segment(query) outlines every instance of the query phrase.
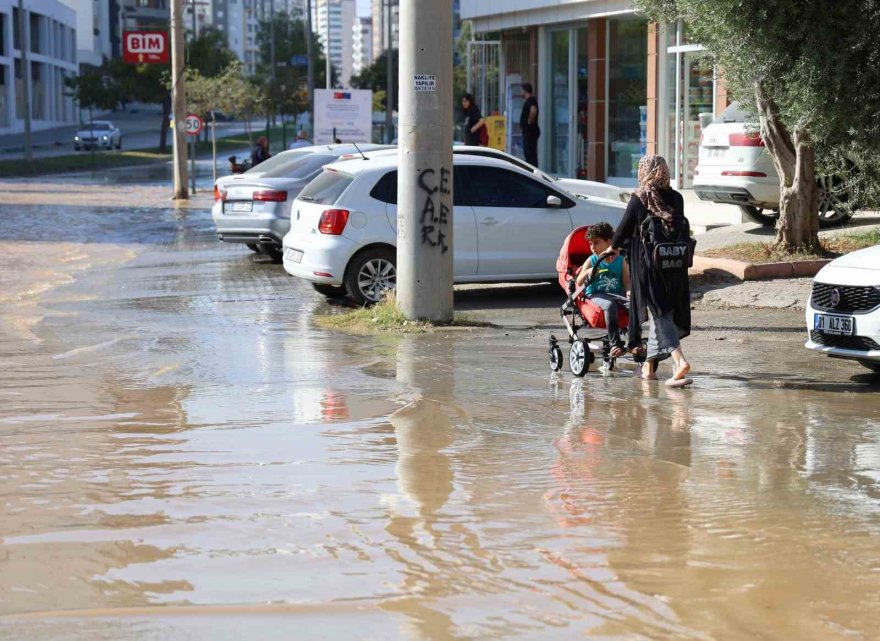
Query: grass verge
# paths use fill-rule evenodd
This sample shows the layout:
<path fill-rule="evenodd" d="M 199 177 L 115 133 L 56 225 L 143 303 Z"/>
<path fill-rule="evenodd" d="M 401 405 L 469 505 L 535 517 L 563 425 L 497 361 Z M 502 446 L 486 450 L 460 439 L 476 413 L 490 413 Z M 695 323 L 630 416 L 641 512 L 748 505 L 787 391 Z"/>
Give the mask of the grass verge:
<path fill-rule="evenodd" d="M 394 296 L 390 294 L 382 302 L 372 306 L 358 308 L 336 314 L 315 316 L 315 324 L 325 329 L 343 331 L 360 334 L 390 333 L 403 334 L 415 334 L 426 333 L 449 327 L 490 327 L 491 324 L 472 320 L 464 315 L 456 314 L 452 322 L 440 324 L 423 321 L 409 321 L 398 309 Z"/>
<path fill-rule="evenodd" d="M 866 232 L 824 238 L 820 240 L 821 252 L 787 252 L 775 247 L 769 243 L 741 243 L 700 253 L 707 257 L 731 259 L 754 264 L 777 262 L 788 262 L 834 258 L 850 252 L 880 244 L 880 231 L 874 230 Z"/>

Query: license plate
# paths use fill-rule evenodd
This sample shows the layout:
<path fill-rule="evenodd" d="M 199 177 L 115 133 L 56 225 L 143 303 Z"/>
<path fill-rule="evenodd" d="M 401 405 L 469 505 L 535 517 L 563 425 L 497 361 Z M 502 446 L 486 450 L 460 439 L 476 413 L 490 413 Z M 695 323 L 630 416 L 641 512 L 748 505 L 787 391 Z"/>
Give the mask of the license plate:
<path fill-rule="evenodd" d="M 715 158 L 722 157 L 727 149 L 724 148 L 708 148 L 708 154 L 710 158 Z"/>
<path fill-rule="evenodd" d="M 853 335 L 855 330 L 853 317 L 847 316 L 841 316 L 822 314 L 814 314 L 814 329 L 820 332 L 833 335 L 844 335 L 846 336 Z"/>
<path fill-rule="evenodd" d="M 300 263 L 303 256 L 303 252 L 299 250 L 291 249 L 287 249 L 287 258 L 291 261 L 296 263 Z"/>
<path fill-rule="evenodd" d="M 235 212 L 251 212 L 253 207 L 253 201 L 236 201 L 230 203 L 227 205 L 230 211 Z"/>

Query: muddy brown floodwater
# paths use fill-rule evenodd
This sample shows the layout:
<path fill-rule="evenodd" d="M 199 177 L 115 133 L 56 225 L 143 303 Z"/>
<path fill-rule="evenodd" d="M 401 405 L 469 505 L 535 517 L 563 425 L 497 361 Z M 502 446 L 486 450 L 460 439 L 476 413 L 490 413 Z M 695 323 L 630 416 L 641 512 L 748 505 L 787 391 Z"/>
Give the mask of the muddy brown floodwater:
<path fill-rule="evenodd" d="M 107 185 L 59 180 L 55 183 L 0 183 L 0 499 L 0 639 L 598 639 L 880 639 L 880 381 L 856 367 L 805 352 L 799 313 L 698 310 L 686 347 L 695 367 L 696 386 L 681 391 L 634 379 L 627 370 L 605 379 L 592 371 L 583 381 L 548 373 L 545 330 L 522 329 L 443 332 L 429 335 L 352 337 L 316 329 L 310 319 L 328 308 L 312 289 L 241 249 L 215 243 L 206 200 L 174 209 L 155 185 Z M 557 305 L 559 296 L 550 288 L 522 306 Z M 495 298 L 467 293 L 464 303 L 493 306 Z M 47 195 L 69 189 L 70 198 Z"/>

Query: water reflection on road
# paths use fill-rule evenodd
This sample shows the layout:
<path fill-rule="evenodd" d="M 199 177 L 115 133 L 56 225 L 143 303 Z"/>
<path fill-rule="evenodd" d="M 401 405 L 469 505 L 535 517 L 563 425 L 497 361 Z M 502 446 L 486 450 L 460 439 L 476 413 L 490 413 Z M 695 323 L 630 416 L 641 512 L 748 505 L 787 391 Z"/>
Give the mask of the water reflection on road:
<path fill-rule="evenodd" d="M 0 491 L 4 513 L 0 538 L 0 638 L 255 638 L 569 639 L 576 635 L 604 639 L 869 639 L 880 627 L 880 423 L 876 383 L 853 382 L 822 363 L 789 387 L 763 383 L 760 373 L 790 366 L 799 337 L 782 337 L 743 358 L 716 342 L 692 338 L 693 351 L 716 368 L 691 390 L 672 390 L 625 375 L 577 380 L 548 374 L 542 334 L 488 330 L 401 337 L 352 337 L 316 330 L 309 319 L 322 300 L 274 269 L 180 231 L 157 241 L 116 272 L 87 273 L 45 305 L 53 311 L 38 328 L 42 342 L 0 341 Z"/>

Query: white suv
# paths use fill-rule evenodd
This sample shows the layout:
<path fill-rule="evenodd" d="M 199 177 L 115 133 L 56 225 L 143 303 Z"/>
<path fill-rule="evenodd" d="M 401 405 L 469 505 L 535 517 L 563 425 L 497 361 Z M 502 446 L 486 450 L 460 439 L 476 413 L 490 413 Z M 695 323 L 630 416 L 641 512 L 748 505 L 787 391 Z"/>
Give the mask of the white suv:
<path fill-rule="evenodd" d="M 623 203 L 567 193 L 551 182 L 499 159 L 456 154 L 454 160 L 453 258 L 455 283 L 556 280 L 555 262 L 564 239 L 576 227 L 605 221 L 616 227 L 626 207 Z M 283 266 L 288 273 L 311 281 L 318 291 L 327 295 L 347 294 L 359 304 L 377 301 L 396 284 L 397 155 L 378 155 L 367 160 L 352 159 L 326 166 L 323 172 L 303 189 L 291 207 L 291 229 L 283 240 Z"/>
<path fill-rule="evenodd" d="M 694 178 L 693 187 L 699 199 L 721 203 L 738 205 L 743 213 L 754 221 L 766 226 L 774 225 L 779 215 L 780 181 L 771 157 L 759 132 L 759 126 L 741 107 L 739 103 L 734 102 L 703 131 L 700 138 L 699 159 Z M 819 177 L 818 182 L 820 193 L 819 219 L 822 227 L 841 225 L 850 219 L 855 208 L 850 190 L 843 187 L 838 180 L 830 177 Z"/>
<path fill-rule="evenodd" d="M 814 279 L 812 293 L 806 311 L 806 322 L 809 338 L 805 346 L 809 349 L 828 354 L 833 357 L 855 360 L 875 372 L 880 372 L 880 245 L 843 255 L 821 269 Z"/>

